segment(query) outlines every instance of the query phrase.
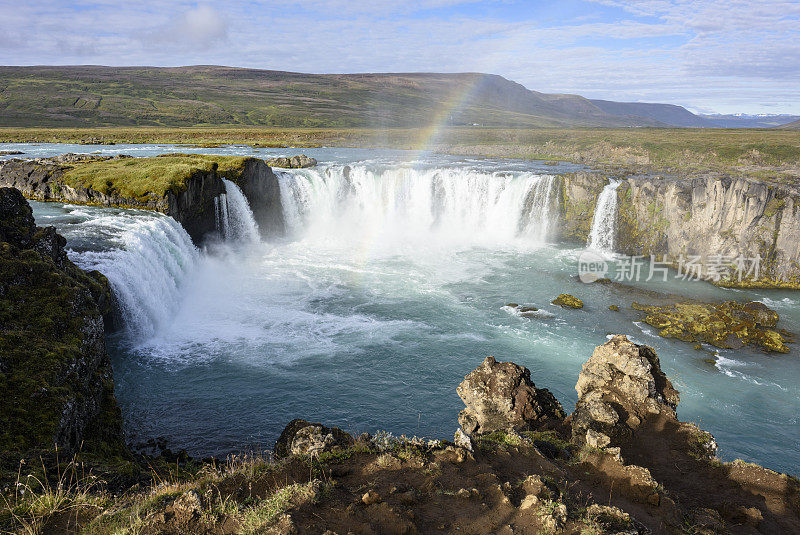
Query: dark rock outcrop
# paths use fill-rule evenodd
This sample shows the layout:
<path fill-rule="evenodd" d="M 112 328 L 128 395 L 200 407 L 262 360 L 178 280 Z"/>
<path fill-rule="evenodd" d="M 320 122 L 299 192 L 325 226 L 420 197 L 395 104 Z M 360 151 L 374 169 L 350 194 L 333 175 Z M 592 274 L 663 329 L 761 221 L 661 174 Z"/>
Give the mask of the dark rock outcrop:
<path fill-rule="evenodd" d="M 575 387 L 578 395 L 575 412 L 571 415 L 572 437 L 573 441 L 597 447 L 605 447 L 621 438 L 627 437 L 649 417 L 662 414 L 674 419 L 679 395 L 661 369 L 658 357 L 651 347 L 632 343 L 623 335 L 616 335 L 606 343 L 596 348 L 588 361 L 584 364 Z"/>
<path fill-rule="evenodd" d="M 168 190 L 160 197 L 133 198 L 122 196 L 111 188 L 107 193 L 88 188 L 71 186 L 61 179 L 76 162 L 106 161 L 110 158 L 91 155 L 64 155 L 54 158 L 0 162 L 0 186 L 17 188 L 28 198 L 45 201 L 49 200 L 83 204 L 140 208 L 159 211 L 172 217 L 181 224 L 196 244 L 200 244 L 206 236 L 216 230 L 215 199 L 226 191 L 222 176 L 215 164 L 209 172 L 199 169 L 185 180 L 185 187 L 177 191 Z M 283 216 L 278 179 L 269 167 L 261 160 L 251 158 L 246 160 L 240 169 L 224 174 L 224 178 L 229 178 L 239 185 L 250 204 L 263 235 L 268 236 L 284 234 Z"/>
<path fill-rule="evenodd" d="M 319 423 L 313 423 L 300 419 L 294 419 L 284 429 L 275 444 L 273 450 L 274 457 L 278 459 L 293 455 L 317 455 L 324 452 L 351 447 L 355 444 L 354 437 L 336 427 L 329 428 Z"/>
<path fill-rule="evenodd" d="M 546 424 L 559 421 L 564 418 L 564 412 L 560 404 L 549 390 L 537 388 L 531 380 L 529 370 L 510 362 L 498 362 L 491 356 L 486 358 L 480 366 L 465 377 L 464 381 L 457 387 L 457 393 L 467 407 L 459 415 L 459 423 L 466 436 L 496 431 L 521 430 L 535 429 Z"/>
<path fill-rule="evenodd" d="M 247 162 L 239 177 L 233 179 L 242 190 L 250 205 L 262 236 L 266 238 L 284 235 L 285 231 L 284 215 L 281 200 L 281 193 L 278 178 L 269 166 L 258 160 L 254 159 Z"/>
<path fill-rule="evenodd" d="M 104 314 L 110 311 L 112 299 L 107 281 L 98 273 L 86 274 L 68 259 L 64 249 L 66 242 L 52 227 L 42 228 L 35 225 L 30 206 L 18 190 L 0 187 L 0 452 L 0 469 L 5 468 L 20 456 L 33 451 L 46 452 L 56 446 L 65 455 L 98 438 L 122 448 L 121 416 L 113 395 L 113 378 L 109 359 L 105 349 Z"/>

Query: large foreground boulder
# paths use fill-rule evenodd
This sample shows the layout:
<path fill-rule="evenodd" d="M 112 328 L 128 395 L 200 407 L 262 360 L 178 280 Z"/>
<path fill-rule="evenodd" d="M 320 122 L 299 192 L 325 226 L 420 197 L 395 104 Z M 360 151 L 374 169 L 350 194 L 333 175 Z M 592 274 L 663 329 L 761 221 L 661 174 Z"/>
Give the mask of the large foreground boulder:
<path fill-rule="evenodd" d="M 635 344 L 623 335 L 616 335 L 603 345 L 597 347 L 590 358 L 583 366 L 576 387 L 579 398 L 571 421 L 573 441 L 603 448 L 618 439 L 631 434 L 646 418 L 656 415 L 664 415 L 675 420 L 679 395 L 661 369 L 658 357 L 651 347 Z"/>
<path fill-rule="evenodd" d="M 300 419 L 295 419 L 285 427 L 274 446 L 273 454 L 276 459 L 284 458 L 293 455 L 317 455 L 324 452 L 352 447 L 356 442 L 351 435 L 336 427 L 329 428 L 319 423 L 313 423 Z"/>
<path fill-rule="evenodd" d="M 562 406 L 549 390 L 536 388 L 530 377 L 530 370 L 510 362 L 498 362 L 491 356 L 486 358 L 480 366 L 465 377 L 464 381 L 457 387 L 457 393 L 467 407 L 459 414 L 459 423 L 465 435 L 471 435 L 499 431 L 535 429 L 545 424 L 560 421 L 565 415 Z"/>

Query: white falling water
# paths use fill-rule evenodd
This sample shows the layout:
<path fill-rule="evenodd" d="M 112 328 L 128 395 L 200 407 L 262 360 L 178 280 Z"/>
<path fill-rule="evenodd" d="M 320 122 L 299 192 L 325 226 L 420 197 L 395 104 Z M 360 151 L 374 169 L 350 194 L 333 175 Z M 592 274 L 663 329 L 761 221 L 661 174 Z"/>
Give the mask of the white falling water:
<path fill-rule="evenodd" d="M 152 213 L 143 213 L 139 211 L 105 215 L 91 219 L 81 225 L 81 231 L 88 236 L 107 236 L 112 247 L 97 251 L 71 252 L 70 257 L 82 268 L 88 270 L 97 269 L 109 279 L 119 306 L 125 329 L 131 341 L 138 342 L 151 336 L 169 322 L 180 302 L 180 289 L 184 281 L 196 267 L 200 255 L 189 236 L 180 224 L 170 217 Z"/>
<path fill-rule="evenodd" d="M 349 168 L 334 166 L 279 173 L 281 199 L 288 231 L 291 236 L 323 240 L 348 238 L 383 243 L 406 242 L 476 244 L 500 244 L 512 241 L 542 243 L 548 240 L 557 215 L 556 177 L 529 173 L 491 173 L 452 168 L 421 170 L 403 167 L 378 171 L 362 166 Z"/>
<path fill-rule="evenodd" d="M 255 243 L 259 241 L 259 230 L 252 211 L 246 198 L 239 187 L 232 181 L 223 179 L 227 192 L 215 198 L 215 205 L 217 229 L 225 240 L 249 243 Z"/>
<path fill-rule="evenodd" d="M 590 249 L 609 254 L 613 253 L 616 243 L 617 198 L 617 190 L 621 182 L 619 181 L 611 180 L 604 188 L 598 198 L 591 226 L 590 234 L 586 245 Z"/>

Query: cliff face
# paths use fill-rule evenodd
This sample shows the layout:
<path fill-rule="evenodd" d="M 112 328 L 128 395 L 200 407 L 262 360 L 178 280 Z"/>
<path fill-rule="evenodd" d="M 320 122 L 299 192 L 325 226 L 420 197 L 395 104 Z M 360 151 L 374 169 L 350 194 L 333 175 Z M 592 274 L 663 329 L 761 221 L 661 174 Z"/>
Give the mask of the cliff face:
<path fill-rule="evenodd" d="M 700 257 L 695 263 L 702 266 L 700 276 L 724 285 L 766 287 L 800 287 L 800 188 L 791 185 L 767 183 L 753 179 L 710 176 L 688 178 L 630 177 L 618 177 L 622 182 L 617 191 L 617 252 L 627 255 L 656 256 L 660 260 L 665 256 L 676 267 L 680 258 Z M 564 240 L 585 244 L 589 235 L 598 197 L 609 180 L 600 173 L 581 172 L 561 177 L 562 201 L 560 208 L 559 235 Z M 731 278 L 718 280 L 717 272 L 727 272 Z M 737 267 L 744 267 L 742 281 L 738 280 Z M 758 259 L 757 277 L 754 268 L 754 259 Z"/>
<path fill-rule="evenodd" d="M 285 224 L 278 178 L 270 167 L 260 160 L 252 159 L 246 163 L 239 177 L 232 179 L 242 190 L 249 203 L 259 227 L 260 232 L 263 237 L 281 236 L 285 233 Z"/>
<path fill-rule="evenodd" d="M 111 314 L 111 294 L 107 280 L 98 272 L 84 273 L 69 260 L 64 250 L 66 240 L 50 227 L 42 228 L 35 225 L 30 206 L 19 191 L 11 188 L 0 188 L 0 453 L 0 472 L 8 469 L 15 458 L 33 452 L 46 452 L 56 446 L 67 454 L 81 447 L 83 442 L 100 437 L 106 444 L 122 445 L 121 416 L 114 400 L 112 371 L 105 347 L 105 317 Z"/>
<path fill-rule="evenodd" d="M 760 258 L 759 277 L 746 279 L 743 284 L 797 286 L 800 282 L 800 217 L 797 213 L 800 191 L 790 186 L 769 184 L 741 178 L 702 177 L 693 179 L 629 178 L 618 189 L 618 249 L 622 254 L 667 256 L 671 262 L 680 257 L 700 256 L 703 266 L 713 265 L 721 254 L 725 265 L 733 267 L 736 258 L 745 258 L 747 268 L 752 267 L 751 259 Z M 706 269 L 702 275 L 709 277 L 715 275 Z"/>
<path fill-rule="evenodd" d="M 105 192 L 94 188 L 69 185 L 64 175 L 72 169 L 70 160 L 56 159 L 12 160 L 0 165 L 0 186 L 18 188 L 26 197 L 38 200 L 137 208 L 156 210 L 171 216 L 183 226 L 196 244 L 200 244 L 206 235 L 216 230 L 215 198 L 226 192 L 222 178 L 231 179 L 239 185 L 250 203 L 263 234 L 268 235 L 281 234 L 283 230 L 283 216 L 277 177 L 263 161 L 253 158 L 244 159 L 242 166 L 232 170 L 220 171 L 215 163 L 209 170 L 199 168 L 192 171 L 179 190 L 166 190 L 162 196 L 128 196 L 119 194 L 119 189 L 110 183 Z M 145 164 L 153 158 L 131 160 L 131 165 Z M 90 166 L 92 162 L 81 164 Z M 97 159 L 102 162 L 109 160 Z"/>
<path fill-rule="evenodd" d="M 562 239 L 579 242 L 585 244 L 588 238 L 597 200 L 608 180 L 602 176 L 594 173 L 579 172 L 561 177 L 562 185 L 562 204 L 560 208 L 559 235 Z"/>

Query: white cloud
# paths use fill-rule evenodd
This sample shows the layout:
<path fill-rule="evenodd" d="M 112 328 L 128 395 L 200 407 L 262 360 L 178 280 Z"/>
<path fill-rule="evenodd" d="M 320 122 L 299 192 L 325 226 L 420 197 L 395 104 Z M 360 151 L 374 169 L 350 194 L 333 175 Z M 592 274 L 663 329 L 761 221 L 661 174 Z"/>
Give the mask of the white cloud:
<path fill-rule="evenodd" d="M 486 16 L 485 3 L 472 0 L 309 0 L 231 1 L 203 4 L 182 0 L 169 1 L 141 0 L 134 4 L 105 0 L 77 0 L 78 4 L 54 0 L 34 0 L 24 3 L 0 0 L 0 64 L 48 64 L 93 63 L 115 65 L 161 65 L 216 64 L 308 72 L 422 71 L 480 71 L 501 74 L 537 91 L 577 93 L 597 98 L 670 102 L 725 111 L 758 111 L 775 106 L 800 114 L 800 1 L 686 0 L 589 0 L 579 17 L 542 19 L 528 2 L 501 1 L 507 11 L 519 7 L 520 19 L 511 21 Z M 620 14 L 612 20 L 605 5 Z"/>
<path fill-rule="evenodd" d="M 146 46 L 153 47 L 173 46 L 179 49 L 190 49 L 194 51 L 200 50 L 205 51 L 226 40 L 228 36 L 228 22 L 225 16 L 214 8 L 208 5 L 202 5 L 183 11 L 162 26 L 153 31 L 147 32 L 142 36 Z"/>

